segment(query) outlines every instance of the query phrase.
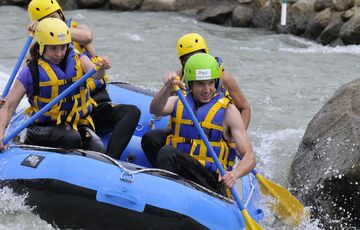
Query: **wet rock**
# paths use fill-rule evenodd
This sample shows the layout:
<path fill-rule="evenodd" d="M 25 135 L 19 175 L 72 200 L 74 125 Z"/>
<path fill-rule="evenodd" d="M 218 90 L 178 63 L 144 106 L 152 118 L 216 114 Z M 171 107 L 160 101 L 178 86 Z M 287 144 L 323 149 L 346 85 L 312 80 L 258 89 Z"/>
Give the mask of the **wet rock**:
<path fill-rule="evenodd" d="M 337 11 L 342 11 L 352 8 L 354 5 L 354 0 L 333 0 L 334 6 Z"/>
<path fill-rule="evenodd" d="M 26 0 L 0 0 L 0 6 L 3 5 L 16 5 L 23 6 L 28 4 L 28 1 Z"/>
<path fill-rule="evenodd" d="M 331 8 L 333 5 L 333 1 L 331 0 L 316 0 L 314 4 L 314 11 L 319 12 L 327 8 Z"/>
<path fill-rule="evenodd" d="M 141 4 L 142 4 L 143 0 L 110 0 L 109 5 L 110 9 L 125 11 L 134 10 L 140 8 Z"/>
<path fill-rule="evenodd" d="M 345 85 L 338 90 L 333 97 L 329 99 L 323 107 L 315 116 L 309 124 L 302 140 L 300 144 L 298 152 L 291 166 L 288 179 L 293 189 L 293 193 L 302 200 L 305 205 L 312 207 L 312 216 L 320 220 L 325 229 L 350 229 L 351 227 L 360 228 L 360 211 L 359 207 L 360 201 L 360 78 Z"/>
<path fill-rule="evenodd" d="M 340 15 L 340 13 L 333 13 L 332 17 L 331 22 L 321 33 L 318 39 L 318 40 L 321 44 L 326 45 L 333 44 L 332 42 L 336 40 L 338 37 L 339 32 L 341 28 L 344 23 Z"/>
<path fill-rule="evenodd" d="M 176 0 L 144 0 L 141 6 L 141 10 L 148 11 L 175 11 L 176 9 Z"/>
<path fill-rule="evenodd" d="M 218 24 L 222 24 L 229 25 L 231 20 L 232 10 L 233 12 L 234 7 L 233 3 L 224 1 L 225 2 L 212 0 L 213 1 L 210 1 L 205 10 L 200 14 L 198 18 L 199 20 L 211 23 Z"/>
<path fill-rule="evenodd" d="M 238 1 L 240 5 L 243 4 L 248 4 L 254 2 L 254 0 L 240 0 Z"/>
<path fill-rule="evenodd" d="M 77 4 L 78 4 L 79 8 L 88 8 L 86 9 L 97 8 L 101 7 L 108 1 L 106 0 L 76 0 Z"/>
<path fill-rule="evenodd" d="M 253 23 L 256 27 L 260 27 L 270 30 L 274 30 L 274 27 L 277 22 L 280 21 L 280 17 L 276 17 L 276 11 L 272 4 L 268 4 L 271 2 L 264 0 L 256 0 L 255 5 L 257 6 L 254 11 L 254 16 Z M 276 5 L 279 6 L 276 8 L 280 9 L 280 5 Z"/>
<path fill-rule="evenodd" d="M 291 31 L 297 35 L 301 35 L 306 29 L 307 24 L 309 20 L 314 14 L 313 10 L 314 6 L 314 1 L 310 0 L 299 0 L 291 6 L 288 14 L 289 20 L 293 27 Z"/>
<path fill-rule="evenodd" d="M 339 33 L 339 36 L 344 43 L 345 45 L 354 44 L 360 44 L 360 15 L 354 15 L 353 17 L 343 25 Z"/>
<path fill-rule="evenodd" d="M 236 7 L 232 13 L 232 24 L 233 26 L 244 27 L 248 27 L 252 25 L 252 22 L 254 11 L 251 5 L 245 4 L 244 5 L 240 5 Z"/>
<path fill-rule="evenodd" d="M 78 1 L 68 0 L 58 0 L 58 2 L 61 7 L 64 11 L 68 10 L 72 10 L 77 9 L 79 8 L 77 2 Z"/>
<path fill-rule="evenodd" d="M 176 9 L 181 11 L 183 10 L 187 10 L 195 8 L 200 8 L 204 9 L 209 2 L 209 0 L 199 0 L 195 1 L 191 0 L 177 0 L 176 3 Z"/>
<path fill-rule="evenodd" d="M 354 7 L 350 9 L 343 12 L 341 16 L 343 20 L 343 21 L 347 21 L 352 17 L 354 16 L 356 12 L 356 8 Z"/>
<path fill-rule="evenodd" d="M 317 14 L 316 15 L 315 17 L 311 19 L 307 25 L 306 31 L 305 32 L 305 36 L 307 37 L 315 40 L 322 32 L 330 22 L 332 12 L 330 8 L 327 8 Z"/>

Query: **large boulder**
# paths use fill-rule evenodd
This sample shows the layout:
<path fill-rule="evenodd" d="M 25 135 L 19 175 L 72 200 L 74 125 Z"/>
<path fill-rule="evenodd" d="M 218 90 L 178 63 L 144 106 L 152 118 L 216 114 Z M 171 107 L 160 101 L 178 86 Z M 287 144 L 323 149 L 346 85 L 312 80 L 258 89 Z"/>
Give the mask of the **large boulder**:
<path fill-rule="evenodd" d="M 249 4 L 243 4 L 238 6 L 233 10 L 232 15 L 232 26 L 245 27 L 250 27 L 252 24 L 252 20 L 254 15 L 254 11 L 252 6 Z"/>
<path fill-rule="evenodd" d="M 280 20 L 280 18 L 276 16 L 280 14 L 275 12 L 280 12 L 280 4 L 272 4 L 272 2 L 267 0 L 255 0 L 254 4 L 255 6 L 254 14 L 253 23 L 255 27 L 264 28 L 268 30 L 274 30 L 275 26 Z"/>
<path fill-rule="evenodd" d="M 92 9 L 101 7 L 105 5 L 106 2 L 107 4 L 107 0 L 78 0 L 76 1 L 80 9 L 81 8 L 88 9 Z"/>
<path fill-rule="evenodd" d="M 309 124 L 302 140 L 300 144 L 298 152 L 291 166 L 289 174 L 289 182 L 296 196 L 300 198 L 306 206 L 312 207 L 312 213 L 313 217 L 320 220 L 326 229 L 350 229 L 351 226 L 360 229 L 360 78 L 345 85 L 338 90 L 333 97 L 329 99 L 322 109 L 318 112 Z"/>
<path fill-rule="evenodd" d="M 296 35 L 300 35 L 304 33 L 306 29 L 309 19 L 312 18 L 315 13 L 313 11 L 315 0 L 300 0 L 290 6 L 288 10 L 288 19 L 289 25 L 286 26 L 288 27 L 285 31 L 285 32 L 289 32 Z"/>
<path fill-rule="evenodd" d="M 339 34 L 341 39 L 344 43 L 345 45 L 356 44 L 360 44 L 360 15 L 355 15 L 341 27 L 340 34 Z"/>
<path fill-rule="evenodd" d="M 23 6 L 28 4 L 28 1 L 26 0 L 0 0 L 0 6 L 3 5 L 16 5 Z"/>
<path fill-rule="evenodd" d="M 231 24 L 231 18 L 233 9 L 238 5 L 238 2 L 237 2 L 233 0 L 225 0 L 221 1 L 215 0 L 210 0 L 208 3 L 206 8 L 202 11 L 198 17 L 198 20 L 216 24 L 229 25 Z"/>
<path fill-rule="evenodd" d="M 176 9 L 176 0 L 144 0 L 141 6 L 141 10 L 146 11 L 175 11 Z"/>
<path fill-rule="evenodd" d="M 314 11 L 319 12 L 327 8 L 331 8 L 333 5 L 333 0 L 316 0 L 314 4 Z"/>
<path fill-rule="evenodd" d="M 321 44 L 326 45 L 330 44 L 339 37 L 338 36 L 338 35 L 341 28 L 344 23 L 340 15 L 340 13 L 336 12 L 332 15 L 331 23 L 321 32 L 321 33 L 318 39 L 318 40 Z"/>
<path fill-rule="evenodd" d="M 126 11 L 135 10 L 139 8 L 140 8 L 141 4 L 142 4 L 143 0 L 110 0 L 109 8 L 112 9 L 122 11 Z"/>
<path fill-rule="evenodd" d="M 80 8 L 78 6 L 78 5 L 77 1 L 71 0 L 58 0 L 58 2 L 61 7 L 65 12 L 65 16 L 66 15 L 66 11 L 68 10 L 72 10 Z"/>
<path fill-rule="evenodd" d="M 318 13 L 311 19 L 309 21 L 307 25 L 305 33 L 305 37 L 307 37 L 316 40 L 318 37 L 326 27 L 330 24 L 331 20 L 332 12 L 330 8 L 327 8 L 322 11 Z"/>

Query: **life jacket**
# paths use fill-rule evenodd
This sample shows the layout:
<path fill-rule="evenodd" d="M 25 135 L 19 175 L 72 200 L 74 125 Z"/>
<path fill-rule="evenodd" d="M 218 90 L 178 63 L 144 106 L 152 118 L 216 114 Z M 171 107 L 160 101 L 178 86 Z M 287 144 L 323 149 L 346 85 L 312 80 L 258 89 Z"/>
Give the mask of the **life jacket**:
<path fill-rule="evenodd" d="M 230 101 L 223 93 L 218 93 L 210 102 L 201 106 L 195 111 L 195 115 L 202 128 L 207 136 L 209 141 L 222 165 L 226 170 L 231 171 L 236 157 L 236 153 L 235 144 L 227 141 L 223 138 L 223 118 L 225 114 L 225 111 Z M 212 158 L 210 153 L 208 153 L 207 148 L 200 135 L 193 123 L 190 116 L 184 108 L 183 103 L 178 99 L 170 118 L 172 134 L 167 137 L 166 143 L 180 150 L 181 152 L 189 154 L 200 162 L 207 169 L 214 172 L 218 172 L 217 167 Z M 194 110 L 195 104 L 192 96 L 189 92 L 185 97 L 191 108 Z"/>
<path fill-rule="evenodd" d="M 40 110 L 60 94 L 83 76 L 83 71 L 81 67 L 79 56 L 75 52 L 70 47 L 66 59 L 65 72 L 58 65 L 47 62 L 44 58 L 39 58 L 36 68 L 29 66 L 33 79 L 34 95 L 29 95 L 29 99 L 30 107 L 25 112 L 30 115 Z M 77 130 L 78 124 L 90 124 L 95 129 L 93 121 L 89 115 L 96 103 L 91 97 L 88 87 L 84 84 L 75 90 L 56 104 L 48 111 L 38 118 L 37 122 L 40 123 L 54 122 L 58 124 L 66 123 L 71 124 L 73 128 Z M 34 69 L 39 72 L 34 72 Z"/>
<path fill-rule="evenodd" d="M 91 92 L 94 92 L 96 88 L 97 89 L 105 88 L 106 84 L 107 79 L 108 81 L 108 76 L 107 73 L 104 77 L 98 80 L 96 79 L 90 78 L 87 80 L 87 84 L 90 89 Z M 77 42 L 73 41 L 70 45 L 72 47 L 79 52 L 79 53 L 84 54 L 90 58 L 94 63 L 97 62 L 97 56 L 95 56 L 93 57 L 82 45 Z M 68 27 L 70 28 L 74 28 L 79 24 L 71 19 L 69 19 L 65 21 Z"/>

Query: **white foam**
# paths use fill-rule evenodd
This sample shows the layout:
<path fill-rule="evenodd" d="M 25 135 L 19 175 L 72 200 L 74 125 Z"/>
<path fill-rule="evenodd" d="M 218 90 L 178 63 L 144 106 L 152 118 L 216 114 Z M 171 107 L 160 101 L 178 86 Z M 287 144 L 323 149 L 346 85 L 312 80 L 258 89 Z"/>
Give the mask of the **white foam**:
<path fill-rule="evenodd" d="M 259 131 L 253 132 L 255 131 L 249 132 L 249 135 L 255 139 L 253 148 L 257 155 L 258 161 L 258 170 L 263 172 L 270 178 L 280 177 L 278 176 L 283 174 L 282 181 L 286 180 L 285 176 L 287 175 L 287 168 L 291 164 L 292 156 L 295 154 L 292 152 L 285 152 L 290 150 L 288 147 L 289 143 L 294 147 L 293 151 L 296 151 L 298 145 L 294 144 L 293 142 L 300 140 L 304 133 L 304 129 L 286 129 L 273 132 Z M 278 167 L 279 163 L 276 159 L 281 159 L 283 167 Z"/>
<path fill-rule="evenodd" d="M 0 89 L 1 95 L 7 83 L 8 77 L 9 79 L 9 74 L 4 73 L 0 71 Z"/>
<path fill-rule="evenodd" d="M 282 47 L 278 49 L 281 51 L 295 53 L 312 53 L 333 54 L 360 54 L 360 46 L 356 45 L 340 46 L 331 47 L 322 45 L 306 39 L 293 36 L 290 36 L 289 39 L 294 41 L 298 43 L 299 45 L 304 47 L 290 48 Z"/>
<path fill-rule="evenodd" d="M 16 195 L 13 190 L 7 187 L 3 187 L 5 188 L 0 189 L 0 229 L 12 230 L 19 229 L 55 229 L 51 225 L 42 220 L 37 216 L 33 214 L 33 208 L 24 204 L 28 194 L 20 195 Z"/>
<path fill-rule="evenodd" d="M 0 71 L 0 96 L 1 96 L 6 85 L 8 81 L 10 74 L 5 73 Z M 19 106 L 17 107 L 20 109 L 26 108 L 29 105 L 27 101 L 27 97 L 25 96 L 20 102 Z"/>
<path fill-rule="evenodd" d="M 141 36 L 137 34 L 132 34 L 127 32 L 124 34 L 127 39 L 135 41 L 142 41 L 144 40 Z"/>

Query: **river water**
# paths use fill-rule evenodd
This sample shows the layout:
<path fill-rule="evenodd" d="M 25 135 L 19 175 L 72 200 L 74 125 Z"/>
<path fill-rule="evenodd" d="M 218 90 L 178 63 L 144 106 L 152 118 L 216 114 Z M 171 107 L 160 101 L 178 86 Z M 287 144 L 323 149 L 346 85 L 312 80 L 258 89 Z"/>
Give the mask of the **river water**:
<path fill-rule="evenodd" d="M 177 39 L 185 33 L 196 32 L 204 36 L 209 46 L 210 53 L 223 59 L 224 67 L 235 77 L 251 104 L 252 114 L 250 126 L 248 132 L 258 159 L 257 170 L 266 177 L 286 187 L 288 171 L 306 127 L 315 114 L 340 86 L 358 77 L 359 67 L 360 46 L 334 47 L 325 47 L 308 40 L 290 35 L 274 34 L 260 29 L 232 28 L 199 22 L 191 18 L 175 13 L 154 13 L 98 11 L 94 10 L 65 11 L 66 16 L 89 26 L 94 32 L 94 42 L 99 55 L 105 55 L 112 59 L 113 67 L 109 72 L 111 80 L 124 81 L 150 89 L 160 89 L 162 76 L 169 70 L 176 70 L 180 64 L 177 58 L 175 46 Z M 0 59 L 0 92 L 2 92 L 9 76 L 27 37 L 26 27 L 29 22 L 26 10 L 12 6 L 2 6 L 0 10 L 0 40 L 1 44 Z M 50 225 L 31 213 L 31 209 L 23 205 L 24 197 L 15 197 L 9 189 L 1 189 L 0 194 L 0 229 L 54 229 Z M 268 229 L 287 229 L 280 224 L 272 225 L 270 219 L 263 224 Z M 316 223 L 304 223 L 297 229 L 317 229 Z"/>

